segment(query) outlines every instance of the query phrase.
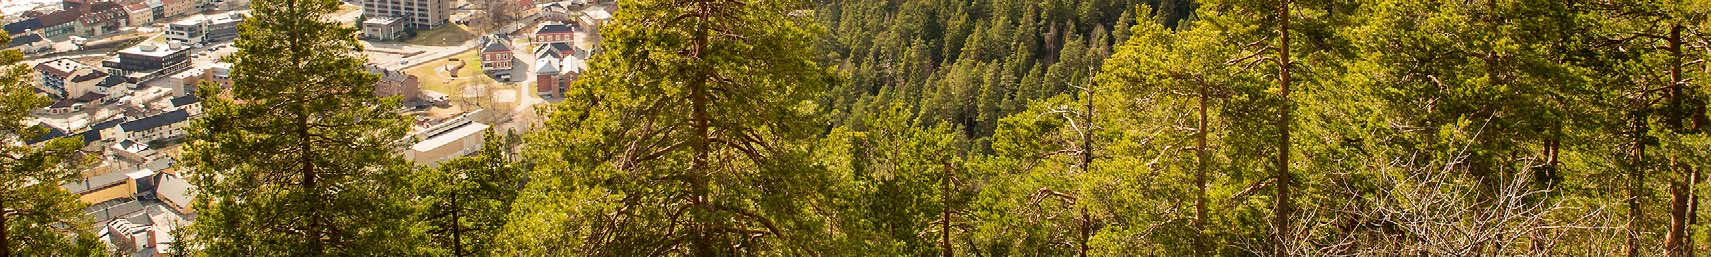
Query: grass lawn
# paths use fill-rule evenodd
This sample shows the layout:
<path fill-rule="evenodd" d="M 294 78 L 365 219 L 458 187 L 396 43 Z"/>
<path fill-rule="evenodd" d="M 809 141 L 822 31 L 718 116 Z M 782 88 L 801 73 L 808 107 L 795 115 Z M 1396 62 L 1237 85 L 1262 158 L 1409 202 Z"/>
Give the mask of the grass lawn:
<path fill-rule="evenodd" d="M 346 15 L 352 12 L 360 12 L 361 10 L 359 6 L 349 4 L 345 4 L 341 3 L 338 9 L 333 12 L 330 16 L 337 17 L 341 16 Z M 355 24 L 357 22 L 348 20 L 340 22 L 345 25 L 361 27 Z"/>
<path fill-rule="evenodd" d="M 407 70 L 407 74 L 417 75 L 422 89 L 443 93 L 452 96 L 457 96 L 461 89 L 467 86 L 481 85 L 492 86 L 500 83 L 482 73 L 477 50 L 471 50 L 449 57 L 458 59 L 465 64 L 459 71 L 456 80 L 443 68 L 451 62 L 445 59 L 438 60 L 419 65 Z"/>
<path fill-rule="evenodd" d="M 407 44 L 413 45 L 436 46 L 454 46 L 477 37 L 469 31 L 465 26 L 454 24 L 447 24 L 434 29 L 423 31 L 418 31 L 415 37 L 404 42 Z"/>

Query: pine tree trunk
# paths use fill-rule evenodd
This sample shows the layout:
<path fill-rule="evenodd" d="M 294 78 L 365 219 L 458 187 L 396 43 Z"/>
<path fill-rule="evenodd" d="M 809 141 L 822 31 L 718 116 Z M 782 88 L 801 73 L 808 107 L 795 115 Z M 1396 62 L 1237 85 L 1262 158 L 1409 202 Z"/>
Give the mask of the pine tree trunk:
<path fill-rule="evenodd" d="M 941 184 L 941 198 L 943 206 L 941 216 L 941 248 L 944 250 L 942 256 L 947 257 L 955 256 L 951 247 L 950 219 L 951 215 L 949 196 L 951 182 L 952 168 L 951 164 L 947 162 L 944 166 L 944 172 Z"/>
<path fill-rule="evenodd" d="M 8 229 L 7 224 L 7 218 L 8 214 L 5 210 L 4 199 L 4 193 L 0 191 L 0 257 L 9 257 L 11 248 L 9 239 L 7 236 Z"/>
<path fill-rule="evenodd" d="M 1670 214 L 1671 218 L 1670 225 L 1665 241 L 1665 256 L 1688 256 L 1685 248 L 1683 247 L 1686 235 L 1686 216 L 1688 204 L 1688 195 L 1687 191 L 1691 190 L 1690 186 L 1680 181 L 1674 181 L 1670 187 L 1671 191 L 1671 210 Z M 1679 169 L 1673 163 L 1672 164 L 1672 169 Z"/>
<path fill-rule="evenodd" d="M 1082 153 L 1081 164 L 1082 174 L 1089 174 L 1091 171 L 1091 164 L 1094 148 L 1092 144 L 1094 129 L 1092 118 L 1094 114 L 1093 103 L 1093 89 L 1097 84 L 1094 80 L 1093 72 L 1090 67 L 1089 72 L 1089 83 L 1085 91 L 1084 108 L 1083 118 L 1084 122 L 1082 136 Z M 1081 238 L 1079 256 L 1086 257 L 1089 250 L 1088 241 L 1091 235 L 1090 220 L 1085 207 L 1077 206 L 1080 212 L 1081 226 L 1080 230 Z"/>
<path fill-rule="evenodd" d="M 698 205 L 709 205 L 706 198 L 708 193 L 707 176 L 710 154 L 710 118 L 708 112 L 709 99 L 706 85 L 707 81 L 705 71 L 701 74 L 694 74 L 702 78 L 689 81 L 689 96 L 692 107 L 691 120 L 695 135 L 692 143 L 694 154 L 690 177 L 692 182 L 690 197 Z M 695 256 L 712 256 L 716 255 L 711 226 L 699 218 L 693 221 L 695 237 L 692 248 Z M 692 59 L 700 59 L 709 43 L 709 33 L 705 27 L 696 27 L 695 33 L 689 55 Z M 696 2 L 694 15 L 700 20 L 698 24 L 705 24 L 709 19 L 707 2 Z"/>
<path fill-rule="evenodd" d="M 1196 212 L 1194 222 L 1196 234 L 1194 241 L 1194 251 L 1196 256 L 1206 256 L 1207 245 L 1206 240 L 1207 236 L 1205 226 L 1208 211 L 1206 202 L 1207 178 L 1207 163 L 1208 159 L 1207 148 L 1207 94 L 1203 84 L 1199 89 L 1199 106 L 1198 111 L 1199 117 L 1197 130 L 1197 171 L 1195 182 L 1197 189 Z"/>
<path fill-rule="evenodd" d="M 1284 102 L 1278 124 L 1281 139 L 1278 146 L 1279 152 L 1276 161 L 1277 169 L 1274 175 L 1277 182 L 1273 225 L 1275 229 L 1273 256 L 1282 256 L 1286 254 L 1286 246 L 1291 229 L 1289 219 L 1292 210 L 1290 169 L 1289 165 L 1290 153 L 1290 129 L 1292 104 L 1289 99 L 1290 74 L 1289 45 L 1290 5 L 1289 0 L 1281 0 L 1282 6 L 1279 10 L 1280 26 L 1280 44 L 1278 48 L 1280 57 L 1279 74 L 1280 94 Z"/>
<path fill-rule="evenodd" d="M 1684 246 L 1687 229 L 1688 192 L 1692 187 L 1688 184 L 1689 176 L 1675 158 L 1671 156 L 1668 167 L 1677 177 L 1670 180 L 1671 198 L 1670 224 L 1665 240 L 1665 256 L 1687 256 L 1687 252 Z M 1672 25 L 1668 37 L 1669 48 L 1671 55 L 1669 76 L 1670 80 L 1666 90 L 1669 104 L 1666 121 L 1671 130 L 1681 132 L 1685 128 L 1684 123 L 1689 113 L 1681 107 L 1683 95 L 1680 87 L 1682 83 L 1681 70 L 1682 48 L 1681 43 L 1681 25 Z"/>
<path fill-rule="evenodd" d="M 1644 160 L 1646 146 L 1644 140 L 1646 133 L 1646 121 L 1644 111 L 1636 110 L 1633 119 L 1633 143 L 1635 148 L 1633 152 L 1628 189 L 1628 210 L 1629 218 L 1626 224 L 1627 230 L 1626 252 L 1628 257 L 1636 257 L 1640 256 L 1639 238 L 1641 222 L 1643 211 L 1641 204 L 1642 191 L 1646 169 Z M 1635 102 L 1644 103 L 1646 96 L 1644 87 L 1642 85 L 1640 100 Z M 1636 104 L 1636 109 L 1645 107 Z"/>

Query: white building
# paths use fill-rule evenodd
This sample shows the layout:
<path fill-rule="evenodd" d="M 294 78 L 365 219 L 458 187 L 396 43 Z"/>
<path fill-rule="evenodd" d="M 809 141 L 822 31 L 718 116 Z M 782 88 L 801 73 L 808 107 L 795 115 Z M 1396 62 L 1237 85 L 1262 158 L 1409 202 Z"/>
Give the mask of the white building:
<path fill-rule="evenodd" d="M 175 42 L 187 45 L 193 45 L 203 43 L 208 29 L 208 25 L 203 17 L 198 16 L 184 19 L 179 21 L 168 24 L 165 35 L 169 42 Z"/>
<path fill-rule="evenodd" d="M 180 109 L 174 111 L 163 113 L 148 117 L 123 123 L 118 126 L 126 138 L 135 142 L 146 143 L 158 140 L 177 138 L 185 135 L 185 128 L 188 124 L 189 113 L 188 110 Z"/>
<path fill-rule="evenodd" d="M 451 0 L 362 0 L 363 15 L 371 19 L 383 17 L 399 18 L 408 28 L 429 29 L 443 25 L 449 21 Z"/>
<path fill-rule="evenodd" d="M 371 39 L 385 41 L 398 39 L 404 32 L 405 23 L 397 18 L 387 17 L 375 17 L 364 20 L 361 27 L 363 37 Z"/>
<path fill-rule="evenodd" d="M 443 126 L 444 129 L 432 129 L 428 131 L 428 137 L 413 145 L 405 151 L 405 159 L 420 165 L 431 167 L 436 167 L 438 163 L 453 158 L 470 154 L 480 150 L 485 140 L 485 132 L 490 126 L 465 119 L 455 119 L 449 123 L 454 126 Z"/>
<path fill-rule="evenodd" d="M 188 45 L 192 45 L 227 41 L 235 39 L 238 35 L 237 26 L 247 17 L 248 11 L 235 11 L 211 15 L 197 15 L 169 24 L 165 33 L 168 41 Z"/>

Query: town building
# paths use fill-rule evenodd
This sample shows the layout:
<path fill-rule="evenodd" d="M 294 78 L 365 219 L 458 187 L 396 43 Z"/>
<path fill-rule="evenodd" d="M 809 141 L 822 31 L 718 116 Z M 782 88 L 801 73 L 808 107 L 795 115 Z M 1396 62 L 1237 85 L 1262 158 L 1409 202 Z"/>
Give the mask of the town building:
<path fill-rule="evenodd" d="M 181 97 L 194 94 L 202 82 L 208 82 L 216 85 L 220 85 L 222 89 L 229 89 L 231 84 L 230 75 L 231 63 L 220 62 L 208 66 L 198 67 L 184 71 L 178 73 L 168 77 L 165 85 L 171 89 L 172 96 L 177 97 Z"/>
<path fill-rule="evenodd" d="M 436 167 L 439 162 L 449 159 L 470 154 L 479 151 L 485 141 L 485 132 L 490 126 L 482 123 L 471 121 L 465 117 L 460 117 L 422 133 L 429 136 L 414 144 L 405 151 L 405 159 L 419 165 L 430 167 Z"/>
<path fill-rule="evenodd" d="M 177 17 L 192 14 L 198 10 L 194 7 L 195 3 L 194 0 L 160 0 L 163 9 L 162 16 L 155 18 L 158 20 L 162 20 L 166 18 Z"/>
<path fill-rule="evenodd" d="M 580 50 L 568 43 L 550 43 L 537 48 L 535 52 L 536 63 L 535 72 L 536 79 L 535 91 L 537 95 L 547 98 L 556 98 L 563 97 L 563 90 L 573 81 L 586 71 L 587 66 L 585 62 L 586 52 Z"/>
<path fill-rule="evenodd" d="M 109 34 L 117 32 L 128 25 L 129 19 L 127 16 L 127 12 L 123 6 L 113 2 L 96 2 L 88 5 L 83 14 L 79 16 L 75 25 L 77 34 L 88 36 L 96 36 Z"/>
<path fill-rule="evenodd" d="M 248 11 L 235 11 L 233 12 L 223 13 L 209 18 L 209 24 L 204 38 L 205 43 L 233 41 L 238 37 L 238 25 L 247 18 Z"/>
<path fill-rule="evenodd" d="M 171 17 L 166 14 L 165 6 L 163 0 L 144 0 L 143 3 L 150 8 L 153 15 L 153 19 L 158 21 L 162 21 L 166 20 Z"/>
<path fill-rule="evenodd" d="M 76 32 L 77 21 L 83 13 L 80 9 L 67 9 L 49 13 L 39 16 L 18 21 L 5 25 L 4 28 L 9 34 L 16 35 L 23 34 L 27 32 L 39 32 L 43 36 L 49 38 L 61 39 Z"/>
<path fill-rule="evenodd" d="M 109 73 L 125 77 L 128 82 L 137 84 L 160 77 L 165 77 L 188 69 L 190 65 L 188 49 L 181 46 L 177 47 L 164 46 L 158 44 L 144 43 L 136 46 L 119 51 L 117 56 L 103 61 L 102 66 L 106 68 Z"/>
<path fill-rule="evenodd" d="M 152 24 L 154 20 L 152 9 L 148 7 L 145 3 L 140 2 L 136 2 L 125 5 L 125 9 L 128 22 L 131 26 L 142 26 L 148 24 Z"/>
<path fill-rule="evenodd" d="M 168 24 L 165 36 L 169 42 L 173 42 L 190 45 L 201 43 L 205 37 L 206 24 L 198 19 L 186 19 Z"/>
<path fill-rule="evenodd" d="M 175 97 L 169 100 L 169 104 L 171 105 L 170 110 L 185 110 L 189 116 L 195 116 L 200 115 L 202 110 L 201 105 L 201 99 L 195 95 L 184 95 Z"/>
<path fill-rule="evenodd" d="M 429 29 L 438 27 L 448 22 L 451 11 L 450 0 L 361 0 L 364 16 L 370 19 L 385 17 L 396 18 L 403 22 L 406 28 L 423 29 Z"/>
<path fill-rule="evenodd" d="M 167 204 L 174 211 L 184 214 L 194 214 L 194 210 L 191 207 L 192 201 L 196 195 L 195 191 L 191 190 L 195 187 L 185 180 L 175 175 L 167 174 L 161 174 L 157 184 L 156 195 L 160 201 Z"/>
<path fill-rule="evenodd" d="M 201 15 L 188 18 L 167 25 L 166 37 L 171 42 L 189 45 L 206 44 L 234 40 L 238 35 L 238 25 L 246 18 L 247 12 L 241 11 L 236 11 L 212 15 Z"/>
<path fill-rule="evenodd" d="M 396 96 L 400 97 L 402 102 L 407 103 L 416 103 L 422 100 L 419 80 L 417 76 L 409 74 L 401 70 L 395 70 L 382 68 L 376 65 L 370 64 L 366 66 L 369 73 L 380 75 L 380 80 L 376 82 L 375 86 L 374 95 L 381 97 L 389 97 Z"/>
<path fill-rule="evenodd" d="M 364 20 L 362 26 L 362 33 L 363 37 L 370 39 L 383 41 L 396 40 L 403 36 L 405 28 L 405 22 L 399 19 L 391 17 L 375 17 Z"/>
<path fill-rule="evenodd" d="M 53 41 L 47 39 L 37 32 L 28 32 L 21 34 L 11 34 L 12 39 L 5 48 L 8 49 L 17 50 L 26 54 L 41 54 L 53 51 Z"/>
<path fill-rule="evenodd" d="M 128 140 L 123 140 L 112 145 L 108 151 L 113 156 L 122 160 L 134 163 L 142 163 L 154 156 L 156 152 L 146 144 Z"/>
<path fill-rule="evenodd" d="M 80 98 L 89 93 L 96 90 L 96 86 L 107 77 L 107 73 L 68 58 L 61 58 L 41 63 L 35 66 L 41 82 L 36 88 L 58 99 Z"/>
<path fill-rule="evenodd" d="M 500 81 L 509 81 L 512 73 L 513 65 L 515 59 L 510 44 L 511 40 L 502 34 L 494 34 L 494 35 L 482 37 L 480 41 L 480 50 L 481 67 L 486 75 L 491 76 Z"/>
<path fill-rule="evenodd" d="M 130 184 L 131 182 L 125 172 L 112 171 L 86 177 L 82 180 L 63 184 L 60 186 L 73 194 L 79 195 L 79 200 L 84 203 L 93 204 L 131 197 L 136 194 L 136 186 Z"/>
<path fill-rule="evenodd" d="M 161 140 L 174 139 L 185 135 L 185 128 L 188 124 L 189 112 L 186 110 L 175 110 L 136 120 L 125 122 L 119 125 L 120 130 L 124 133 L 125 138 L 132 141 L 147 143 Z"/>
<path fill-rule="evenodd" d="M 555 43 L 567 43 L 574 44 L 575 37 L 575 26 L 561 23 L 547 23 L 541 25 L 534 33 L 531 38 L 531 43 L 537 46 Z"/>
<path fill-rule="evenodd" d="M 571 9 L 565 2 L 550 2 L 539 6 L 539 16 L 542 21 L 555 22 L 571 22 Z"/>
<path fill-rule="evenodd" d="M 601 7 L 595 6 L 587 8 L 582 11 L 583 16 L 579 17 L 581 24 L 585 28 L 589 29 L 589 31 L 598 31 L 600 27 L 608 23 L 613 18 L 612 14 L 603 8 Z"/>

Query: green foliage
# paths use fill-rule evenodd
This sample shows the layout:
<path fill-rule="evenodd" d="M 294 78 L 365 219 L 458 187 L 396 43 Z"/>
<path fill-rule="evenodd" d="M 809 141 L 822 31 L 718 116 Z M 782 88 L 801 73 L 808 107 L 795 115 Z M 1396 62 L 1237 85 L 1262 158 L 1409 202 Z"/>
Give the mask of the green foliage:
<path fill-rule="evenodd" d="M 530 177 L 534 178 L 518 199 L 518 205 L 538 205 L 516 209 L 506 230 L 516 232 L 503 253 L 510 255 L 581 255 L 606 256 L 671 255 L 721 256 L 744 255 L 804 255 L 828 251 L 827 214 L 820 208 L 827 199 L 819 190 L 828 173 L 808 161 L 811 140 L 820 129 L 812 99 L 834 81 L 829 72 L 807 59 L 815 30 L 794 8 L 807 3 L 788 1 L 720 2 L 684 2 L 639 0 L 620 2 L 625 9 L 602 31 L 606 52 L 590 60 L 591 70 L 572 85 L 564 104 L 554 106 L 544 132 L 532 137 L 529 157 L 552 161 L 539 164 Z"/>
<path fill-rule="evenodd" d="M 243 29 L 231 97 L 209 97 L 208 113 L 192 131 L 188 159 L 209 199 L 198 205 L 197 242 L 205 255 L 783 256 L 921 256 L 942 254 L 992 256 L 1500 255 L 1607 255 L 1617 252 L 1682 254 L 1702 245 L 1708 230 L 1695 224 L 1704 171 L 1711 166 L 1711 118 L 1707 118 L 1707 4 L 1703 0 L 1583 2 L 1528 0 L 1468 1 L 1342 0 L 1272 1 L 1240 0 L 852 1 L 621 1 L 616 20 L 602 28 L 603 51 L 560 102 L 539 109 L 550 119 L 525 141 L 520 163 L 497 138 L 476 155 L 450 161 L 435 169 L 410 171 L 389 152 L 404 123 L 384 110 L 395 102 L 368 96 L 372 77 L 360 73 L 350 29 L 302 18 L 325 14 L 332 1 L 267 0 Z M 1280 177 L 1296 196 L 1280 197 Z"/>
<path fill-rule="evenodd" d="M 525 170 L 517 163 L 510 160 L 505 139 L 496 136 L 490 129 L 484 137 L 488 142 L 475 154 L 445 161 L 436 168 L 419 170 L 411 175 L 412 193 L 417 196 L 413 200 L 418 209 L 414 220 L 423 222 L 431 243 L 435 246 L 433 255 L 460 256 L 498 256 L 493 251 L 496 247 L 495 239 L 507 223 L 513 200 L 517 197 Z"/>
<path fill-rule="evenodd" d="M 15 49 L 0 51 L 0 136 L 0 173 L 0 252 L 18 256 L 100 256 L 105 254 L 103 245 L 92 231 L 90 221 L 81 215 L 86 205 L 78 200 L 78 196 L 61 189 L 59 185 L 81 181 L 79 167 L 85 166 L 91 158 L 78 152 L 83 144 L 78 137 L 53 139 L 32 144 L 27 142 L 43 137 L 48 131 L 30 120 L 30 113 L 51 103 L 48 98 L 37 93 L 31 78 L 35 71 L 21 63 L 23 55 Z M 0 45 L 10 41 L 10 36 L 0 31 Z"/>
<path fill-rule="evenodd" d="M 198 218 L 191 228 L 195 233 L 192 249 L 202 256 L 384 256 L 409 255 L 424 246 L 409 225 L 402 187 L 406 165 L 393 151 L 409 124 L 404 117 L 393 113 L 397 99 L 374 97 L 372 85 L 378 78 L 365 72 L 355 29 L 319 18 L 334 11 L 340 2 L 328 0 L 266 0 L 253 2 L 252 16 L 239 25 L 238 51 L 227 59 L 233 63 L 231 90 L 223 92 L 213 85 L 204 85 L 200 92 L 207 92 L 204 114 L 191 125 L 184 159 L 191 168 L 188 174 L 201 191 L 195 206 Z"/>
<path fill-rule="evenodd" d="M 970 229 L 966 215 L 961 209 L 969 200 L 978 178 L 970 177 L 966 167 L 958 167 L 962 163 L 960 138 L 947 125 L 927 128 L 901 105 L 894 105 L 884 113 L 854 124 L 866 127 L 866 131 L 857 131 L 847 127 L 835 128 L 821 140 L 815 159 L 830 170 L 833 183 L 827 184 L 823 191 L 836 196 L 831 205 L 840 212 L 838 226 L 848 241 L 844 247 L 863 251 L 841 253 L 859 255 L 905 255 L 922 256 L 940 253 L 948 212 L 951 232 L 960 236 Z M 960 245 L 967 240 L 952 238 L 953 243 Z"/>
<path fill-rule="evenodd" d="M 821 101 L 830 111 L 834 124 L 845 125 L 867 119 L 864 115 L 878 114 L 896 104 L 905 105 L 929 127 L 941 124 L 952 125 L 985 152 L 984 139 L 990 137 L 1000 118 L 1020 111 L 1030 102 L 1070 91 L 1073 87 L 1063 82 L 1087 80 L 1089 70 L 1098 67 L 1101 60 L 1112 52 L 1113 33 L 1150 17 L 1135 17 L 1134 12 L 1143 1 L 1120 0 L 1114 1 L 1075 0 L 1032 1 L 990 0 L 972 1 L 834 1 L 816 6 L 817 19 L 830 30 L 819 46 L 821 63 L 838 68 L 847 76 L 847 83 L 834 84 Z M 1171 0 L 1164 4 L 1179 8 L 1157 18 L 1171 22 L 1183 19 L 1191 9 L 1186 2 Z"/>

